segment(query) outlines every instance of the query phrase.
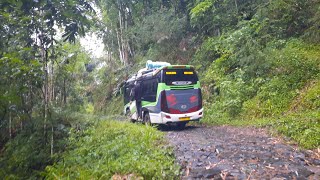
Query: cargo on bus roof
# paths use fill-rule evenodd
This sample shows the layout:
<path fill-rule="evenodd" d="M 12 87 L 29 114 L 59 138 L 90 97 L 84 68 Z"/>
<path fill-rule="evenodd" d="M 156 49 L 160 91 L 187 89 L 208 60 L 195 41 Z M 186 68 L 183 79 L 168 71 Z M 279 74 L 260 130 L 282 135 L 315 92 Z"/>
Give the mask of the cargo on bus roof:
<path fill-rule="evenodd" d="M 151 69 L 157 69 L 162 68 L 162 67 L 171 65 L 171 64 L 167 62 L 163 62 L 157 61 L 153 62 L 152 60 L 148 60 L 146 63 L 146 69 L 150 70 Z"/>

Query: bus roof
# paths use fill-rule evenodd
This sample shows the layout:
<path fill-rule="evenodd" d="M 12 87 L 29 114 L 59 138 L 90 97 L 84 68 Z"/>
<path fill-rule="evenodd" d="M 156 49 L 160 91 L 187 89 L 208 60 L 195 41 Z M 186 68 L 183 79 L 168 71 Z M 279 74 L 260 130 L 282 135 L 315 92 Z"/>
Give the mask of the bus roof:
<path fill-rule="evenodd" d="M 165 66 L 156 70 L 157 71 L 153 71 L 153 75 L 155 75 L 161 71 L 161 70 L 168 69 L 192 69 L 193 71 L 194 67 L 191 65 L 168 65 L 170 66 Z"/>
<path fill-rule="evenodd" d="M 160 68 L 161 70 L 164 69 L 193 69 L 195 68 L 191 65 L 171 65 L 167 66 Z"/>
<path fill-rule="evenodd" d="M 160 68 L 156 69 L 148 70 L 146 68 L 139 70 L 139 72 L 137 76 L 136 76 L 134 80 L 142 79 L 148 77 L 157 75 L 160 71 L 167 69 L 187 69 L 194 70 L 194 66 L 190 65 L 167 65 L 169 66 L 164 66 Z"/>

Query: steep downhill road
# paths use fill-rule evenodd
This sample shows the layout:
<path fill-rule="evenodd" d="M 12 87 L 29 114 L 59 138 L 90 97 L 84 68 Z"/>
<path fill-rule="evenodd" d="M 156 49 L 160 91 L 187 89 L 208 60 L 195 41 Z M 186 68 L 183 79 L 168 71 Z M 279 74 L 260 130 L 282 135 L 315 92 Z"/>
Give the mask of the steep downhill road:
<path fill-rule="evenodd" d="M 275 180 L 290 179 L 320 179 L 320 163 L 319 150 L 315 151 L 307 151 L 299 150 L 293 146 L 285 144 L 280 138 L 271 137 L 265 129 L 223 126 L 213 127 L 193 126 L 189 126 L 184 130 L 180 131 L 174 130 L 167 130 L 167 138 L 174 147 L 177 161 L 182 167 L 182 179 L 271 179 Z"/>

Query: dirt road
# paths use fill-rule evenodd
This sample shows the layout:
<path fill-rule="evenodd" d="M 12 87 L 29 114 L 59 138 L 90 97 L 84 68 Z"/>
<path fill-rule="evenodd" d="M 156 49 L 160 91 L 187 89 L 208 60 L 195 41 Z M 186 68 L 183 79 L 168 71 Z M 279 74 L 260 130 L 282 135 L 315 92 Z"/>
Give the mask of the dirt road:
<path fill-rule="evenodd" d="M 178 163 L 182 165 L 183 171 L 182 179 L 271 179 L 275 180 L 290 179 L 320 179 L 320 165 L 319 152 L 298 150 L 294 146 L 288 145 L 278 138 L 272 137 L 263 129 L 251 128 L 244 128 L 225 126 L 213 127 L 193 126 L 189 126 L 184 130 L 180 131 L 176 130 L 166 130 L 168 140 L 175 147 L 175 153 Z"/>

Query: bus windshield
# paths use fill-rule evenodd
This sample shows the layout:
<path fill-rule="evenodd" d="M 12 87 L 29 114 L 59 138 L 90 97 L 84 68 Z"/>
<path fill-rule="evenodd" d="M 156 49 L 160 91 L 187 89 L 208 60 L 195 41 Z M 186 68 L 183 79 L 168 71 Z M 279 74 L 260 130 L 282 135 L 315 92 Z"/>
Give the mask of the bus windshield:
<path fill-rule="evenodd" d="M 167 90 L 162 92 L 162 103 L 163 103 L 162 107 L 162 111 L 173 114 L 178 114 L 189 113 L 197 111 L 201 109 L 202 107 L 201 89 L 190 89 L 188 90 Z"/>
<path fill-rule="evenodd" d="M 198 80 L 198 78 L 196 72 L 192 69 L 164 69 L 163 72 L 163 81 L 164 81 L 166 85 L 183 85 L 196 84 Z"/>

